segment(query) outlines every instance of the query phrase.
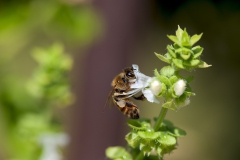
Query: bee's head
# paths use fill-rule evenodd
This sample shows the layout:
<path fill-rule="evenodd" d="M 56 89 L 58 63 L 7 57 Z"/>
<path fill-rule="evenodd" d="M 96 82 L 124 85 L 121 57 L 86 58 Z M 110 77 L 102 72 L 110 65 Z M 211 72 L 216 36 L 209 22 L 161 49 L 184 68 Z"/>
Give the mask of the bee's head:
<path fill-rule="evenodd" d="M 132 66 L 131 68 L 125 68 L 124 70 L 126 78 L 131 79 L 135 79 L 136 77 L 134 73 Z"/>

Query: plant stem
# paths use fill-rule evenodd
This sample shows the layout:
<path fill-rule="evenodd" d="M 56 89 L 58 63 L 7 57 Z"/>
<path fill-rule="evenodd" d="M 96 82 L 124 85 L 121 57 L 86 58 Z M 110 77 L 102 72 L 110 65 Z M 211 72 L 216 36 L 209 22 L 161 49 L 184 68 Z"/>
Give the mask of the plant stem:
<path fill-rule="evenodd" d="M 162 108 L 156 122 L 154 126 L 154 131 L 157 131 L 159 128 L 162 122 L 165 117 L 168 110 L 167 108 L 162 107 Z"/>

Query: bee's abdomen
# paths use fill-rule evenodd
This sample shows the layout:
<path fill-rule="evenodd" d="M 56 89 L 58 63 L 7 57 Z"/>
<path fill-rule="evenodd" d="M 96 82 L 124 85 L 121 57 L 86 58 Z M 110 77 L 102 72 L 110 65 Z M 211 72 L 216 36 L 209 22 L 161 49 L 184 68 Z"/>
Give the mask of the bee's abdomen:
<path fill-rule="evenodd" d="M 124 99 L 125 98 L 121 99 L 120 97 L 113 97 L 113 100 L 116 105 L 118 108 L 123 114 L 128 116 L 129 118 L 134 119 L 138 119 L 139 117 L 139 110 L 137 106 L 132 103 L 134 102 L 131 102 L 128 98 Z"/>
<path fill-rule="evenodd" d="M 127 114 L 130 118 L 134 119 L 138 119 L 139 117 L 139 111 L 138 107 L 133 104 L 133 103 L 129 101 L 127 102 L 126 103 L 126 108 L 128 109 Z"/>

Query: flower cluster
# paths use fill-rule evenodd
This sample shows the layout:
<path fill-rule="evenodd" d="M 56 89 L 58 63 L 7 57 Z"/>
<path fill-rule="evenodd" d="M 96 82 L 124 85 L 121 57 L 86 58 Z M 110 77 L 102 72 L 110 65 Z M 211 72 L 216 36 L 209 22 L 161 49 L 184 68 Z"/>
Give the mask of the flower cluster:
<path fill-rule="evenodd" d="M 181 69 L 191 70 L 195 68 L 206 68 L 212 66 L 210 65 L 209 65 L 205 62 L 199 59 L 202 53 L 203 49 L 200 45 L 194 47 L 193 45 L 198 41 L 199 41 L 202 35 L 203 34 L 197 35 L 189 36 L 185 28 L 183 31 L 178 25 L 178 29 L 176 32 L 176 36 L 170 35 L 167 37 L 175 43 L 173 45 L 169 45 L 167 46 L 167 50 L 168 52 L 164 55 L 159 54 L 155 53 L 158 58 L 165 62 L 170 64 L 176 68 Z"/>
<path fill-rule="evenodd" d="M 195 94 L 191 92 L 191 87 L 187 84 L 191 81 L 185 79 L 182 77 L 177 75 L 176 71 L 170 66 L 163 67 L 160 71 L 160 73 L 155 69 L 154 74 L 155 72 L 155 77 L 149 77 L 141 73 L 138 66 L 134 64 L 133 66 L 134 72 L 136 76 L 136 81 L 131 86 L 132 90 L 124 94 L 129 96 L 130 97 L 135 94 L 141 91 L 148 101 L 151 102 L 159 103 L 159 101 L 155 98 L 158 97 L 166 97 L 166 101 L 163 105 L 163 107 L 175 110 L 187 105 L 190 103 L 189 97 Z"/>

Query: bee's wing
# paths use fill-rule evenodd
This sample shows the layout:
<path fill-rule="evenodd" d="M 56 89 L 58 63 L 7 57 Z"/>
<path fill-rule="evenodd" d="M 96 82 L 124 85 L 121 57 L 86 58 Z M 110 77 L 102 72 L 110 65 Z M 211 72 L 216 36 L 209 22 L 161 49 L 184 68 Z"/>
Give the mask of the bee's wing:
<path fill-rule="evenodd" d="M 109 104 L 110 109 L 113 105 L 112 101 L 112 97 L 114 90 L 114 86 L 113 89 L 109 92 L 108 97 L 106 101 L 104 106 L 103 111 L 103 113 L 105 109 L 108 104 Z"/>

